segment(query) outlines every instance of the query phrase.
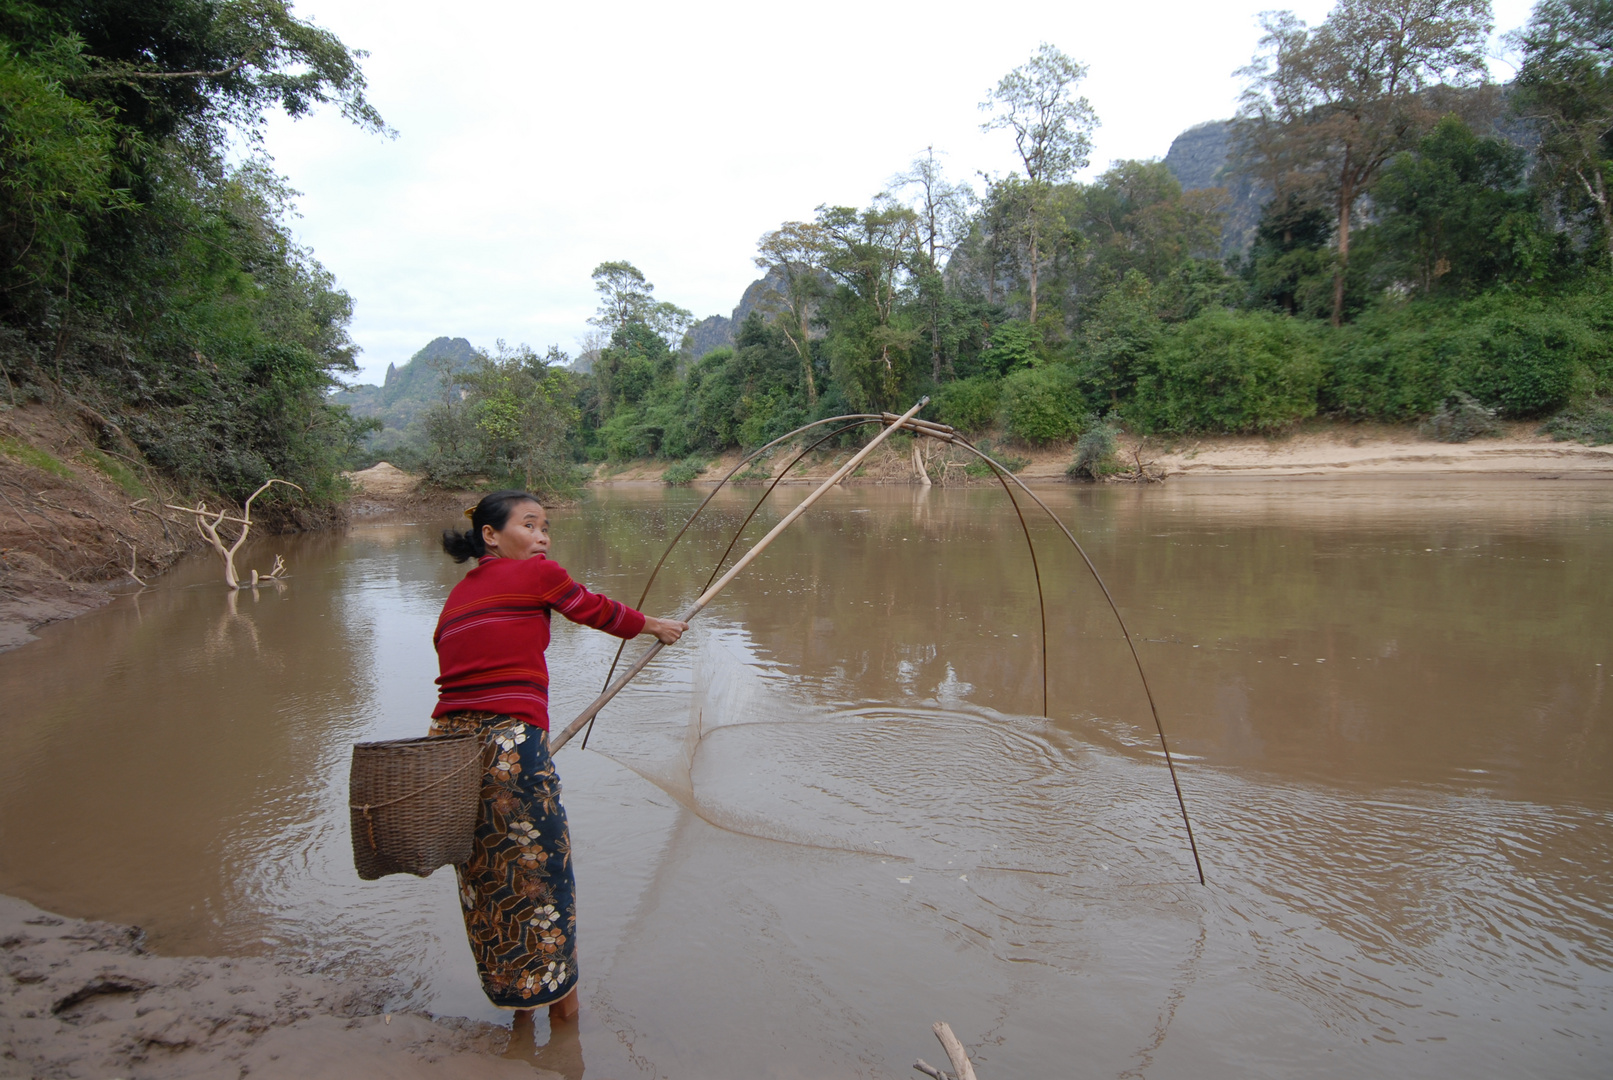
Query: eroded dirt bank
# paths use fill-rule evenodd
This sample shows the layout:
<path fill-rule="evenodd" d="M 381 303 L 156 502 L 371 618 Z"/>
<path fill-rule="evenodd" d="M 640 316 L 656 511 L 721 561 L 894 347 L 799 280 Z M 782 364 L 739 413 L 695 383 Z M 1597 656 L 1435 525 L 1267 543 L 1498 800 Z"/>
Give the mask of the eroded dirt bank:
<path fill-rule="evenodd" d="M 86 405 L 34 405 L 0 410 L 0 652 L 32 640 L 36 627 L 101 606 L 111 598 L 114 588 L 152 580 L 186 553 L 206 547 L 190 516 L 165 505 L 194 506 L 195 496 L 178 491 L 142 460 L 137 449 L 114 424 Z M 344 512 L 275 514 L 261 511 L 254 512 L 254 535 L 326 527 L 338 523 Z"/>
<path fill-rule="evenodd" d="M 490 1025 L 383 1011 L 391 990 L 384 982 L 310 974 L 263 959 L 163 957 L 143 952 L 137 928 L 56 917 L 12 897 L 0 897 L 0 1077 L 136 1077 L 455 1078 L 542 1077 L 529 1064 L 500 1058 L 510 1033 Z"/>

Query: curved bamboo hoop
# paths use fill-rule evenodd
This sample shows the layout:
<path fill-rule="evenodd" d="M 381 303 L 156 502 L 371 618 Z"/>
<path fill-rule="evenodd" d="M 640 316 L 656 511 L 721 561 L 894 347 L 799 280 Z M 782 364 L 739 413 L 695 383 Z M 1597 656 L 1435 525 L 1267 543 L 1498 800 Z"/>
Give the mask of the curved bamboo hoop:
<path fill-rule="evenodd" d="M 963 447 L 990 466 L 1015 509 L 1030 550 L 1039 597 L 1043 598 L 1038 559 L 1022 510 L 1008 484 L 1010 480 L 1045 513 L 1076 550 L 1103 595 L 1122 632 L 1142 684 L 1166 762 L 1200 885 L 1207 883 L 1178 775 L 1154 696 L 1133 637 L 1105 581 L 1085 549 L 1054 511 L 1014 474 L 951 427 L 914 418 L 922 403 L 905 414 L 853 414 L 816 421 L 778 438 L 746 456 L 730 470 L 685 523 L 656 564 L 639 602 L 641 607 L 655 578 L 672 550 L 718 492 L 743 467 L 769 449 L 810 429 L 840 421 L 855 421 L 841 431 L 876 422 L 885 423 L 886 429 L 852 461 L 856 462 L 892 430 L 903 427 L 917 434 Z M 590 727 L 600 708 L 660 650 L 656 642 L 612 688 L 608 687 L 590 708 L 563 732 L 554 749 L 558 750 L 585 723 Z M 769 487 L 747 517 L 717 565 L 718 571 L 754 514 L 788 470 L 788 465 Z M 1047 675 L 1046 618 L 1044 601 L 1041 609 L 1043 681 L 1043 715 L 1047 715 Z M 758 550 L 754 547 L 724 579 L 724 585 L 743 567 Z M 804 509 L 804 503 L 758 545 L 759 548 Z M 834 432 L 796 456 L 791 466 L 809 451 L 840 432 Z M 704 606 L 705 596 L 691 610 L 691 614 Z M 623 651 L 619 646 L 617 660 Z"/>

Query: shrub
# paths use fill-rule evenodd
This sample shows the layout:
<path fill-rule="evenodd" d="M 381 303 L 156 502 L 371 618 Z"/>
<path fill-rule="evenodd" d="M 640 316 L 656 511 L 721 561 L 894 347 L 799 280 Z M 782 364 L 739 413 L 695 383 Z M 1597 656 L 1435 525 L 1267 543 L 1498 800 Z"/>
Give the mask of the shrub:
<path fill-rule="evenodd" d="M 1463 443 L 1480 436 L 1493 436 L 1500 432 L 1495 420 L 1496 410 L 1484 406 L 1472 396 L 1462 391 L 1456 391 L 1446 399 L 1438 411 L 1420 426 L 1419 431 L 1423 437 L 1449 443 Z"/>
<path fill-rule="evenodd" d="M 599 438 L 612 461 L 650 456 L 652 451 L 650 434 L 646 429 L 640 411 L 628 405 L 618 409 L 614 415 L 599 428 Z"/>
<path fill-rule="evenodd" d="M 989 376 L 979 375 L 951 382 L 941 387 L 936 393 L 938 411 L 941 422 L 968 433 L 984 430 L 995 420 L 1000 406 L 1000 381 Z"/>
<path fill-rule="evenodd" d="M 706 463 L 697 456 L 690 456 L 670 466 L 664 473 L 662 478 L 664 483 L 669 486 L 687 486 L 705 471 Z"/>
<path fill-rule="evenodd" d="M 1117 456 L 1117 428 L 1111 423 L 1098 423 L 1082 434 L 1077 444 L 1075 456 L 1066 470 L 1066 475 L 1072 478 L 1096 481 L 1122 471 L 1123 467 Z"/>
<path fill-rule="evenodd" d="M 1315 414 L 1322 369 L 1314 326 L 1290 318 L 1263 312 L 1234 313 L 1214 308 L 1171 328 L 1150 359 L 1149 370 L 1139 378 L 1135 398 L 1128 412 L 1143 429 L 1171 433 L 1206 432 L 1246 433 L 1275 431 Z"/>
<path fill-rule="evenodd" d="M 1037 446 L 1079 435 L 1084 407 L 1074 370 L 1067 365 L 1055 364 L 1016 371 L 1002 381 L 1001 400 L 1001 417 L 1007 435 L 1024 443 Z"/>
<path fill-rule="evenodd" d="M 1606 334 L 1613 317 L 1604 298 L 1590 292 L 1576 297 L 1533 298 L 1495 292 L 1460 303 L 1429 301 L 1382 306 L 1363 314 L 1339 339 L 1323 394 L 1323 406 L 1357 418 L 1402 421 L 1437 411 L 1454 392 L 1463 391 L 1507 417 L 1541 416 L 1563 407 L 1573 396 L 1606 379 L 1613 351 Z"/>
<path fill-rule="evenodd" d="M 1550 419 L 1541 430 L 1559 441 L 1576 441 L 1590 445 L 1602 445 L 1613 443 L 1613 401 L 1593 399 L 1567 409 Z"/>

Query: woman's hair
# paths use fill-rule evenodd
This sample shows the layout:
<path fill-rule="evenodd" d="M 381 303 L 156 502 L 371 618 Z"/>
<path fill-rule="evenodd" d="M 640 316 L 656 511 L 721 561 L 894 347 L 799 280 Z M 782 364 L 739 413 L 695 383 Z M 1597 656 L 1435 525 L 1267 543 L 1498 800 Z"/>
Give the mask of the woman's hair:
<path fill-rule="evenodd" d="M 442 535 L 442 547 L 457 563 L 484 556 L 488 551 L 482 535 L 483 526 L 491 525 L 496 532 L 505 527 L 515 506 L 525 502 L 542 504 L 534 494 L 518 490 L 506 490 L 487 494 L 473 508 L 465 512 L 472 526 L 464 531 L 445 529 Z"/>

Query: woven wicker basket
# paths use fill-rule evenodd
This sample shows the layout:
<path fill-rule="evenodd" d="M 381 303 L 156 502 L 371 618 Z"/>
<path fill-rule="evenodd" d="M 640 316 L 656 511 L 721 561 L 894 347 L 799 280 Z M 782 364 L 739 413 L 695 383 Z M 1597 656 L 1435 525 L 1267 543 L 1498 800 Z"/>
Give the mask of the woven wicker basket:
<path fill-rule="evenodd" d="M 350 826 L 355 866 L 361 880 L 374 880 L 396 872 L 426 877 L 439 866 L 466 862 L 471 858 L 478 815 L 482 774 L 482 739 L 472 732 L 448 735 L 354 744 L 350 781 Z"/>

